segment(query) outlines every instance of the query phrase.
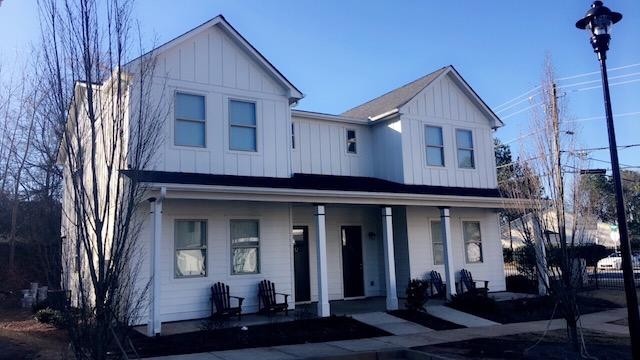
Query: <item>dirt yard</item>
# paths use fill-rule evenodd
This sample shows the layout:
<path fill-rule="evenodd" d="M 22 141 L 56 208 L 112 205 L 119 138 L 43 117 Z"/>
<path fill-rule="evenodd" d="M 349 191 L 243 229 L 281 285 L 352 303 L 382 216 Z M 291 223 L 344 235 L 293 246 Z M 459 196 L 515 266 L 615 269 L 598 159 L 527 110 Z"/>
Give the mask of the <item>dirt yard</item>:
<path fill-rule="evenodd" d="M 39 323 L 34 318 L 33 313 L 29 310 L 20 309 L 17 305 L 16 301 L 4 298 L 0 303 L 0 359 L 34 359 L 53 360 L 66 359 L 65 355 L 68 347 L 66 332 L 49 325 Z"/>

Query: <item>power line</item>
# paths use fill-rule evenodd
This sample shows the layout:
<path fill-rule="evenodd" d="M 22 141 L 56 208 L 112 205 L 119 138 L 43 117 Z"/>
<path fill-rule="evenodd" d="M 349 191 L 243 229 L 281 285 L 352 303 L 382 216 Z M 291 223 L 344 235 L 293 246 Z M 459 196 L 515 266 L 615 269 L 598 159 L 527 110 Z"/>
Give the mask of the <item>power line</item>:
<path fill-rule="evenodd" d="M 569 87 L 594 83 L 599 83 L 602 81 L 598 79 L 596 80 L 592 80 L 579 82 L 565 85 L 561 85 L 557 87 L 563 89 Z M 609 80 L 615 79 L 619 79 L 624 78 L 640 75 L 640 72 L 633 72 L 635 73 L 630 73 L 628 74 L 610 77 L 609 76 Z"/>
<path fill-rule="evenodd" d="M 561 152 L 575 152 L 573 153 L 582 152 L 595 151 L 604 150 L 608 150 L 609 148 L 607 145 L 606 147 L 602 147 L 586 148 L 582 149 L 564 150 Z M 621 145 L 617 146 L 617 148 L 622 149 L 626 149 L 640 146 L 640 144 L 632 144 L 628 145 Z"/>
<path fill-rule="evenodd" d="M 595 116 L 593 117 L 579 118 L 577 119 L 565 121 L 565 123 L 571 123 L 587 121 L 605 119 L 605 116 Z M 627 117 L 627 116 L 640 115 L 640 111 L 635 111 L 637 112 L 631 112 L 625 113 L 613 114 L 614 118 Z"/>
<path fill-rule="evenodd" d="M 501 120 L 505 120 L 516 115 L 531 109 L 539 105 L 541 105 L 541 103 L 536 103 L 532 105 L 525 108 L 509 114 L 503 117 L 501 117 Z"/>

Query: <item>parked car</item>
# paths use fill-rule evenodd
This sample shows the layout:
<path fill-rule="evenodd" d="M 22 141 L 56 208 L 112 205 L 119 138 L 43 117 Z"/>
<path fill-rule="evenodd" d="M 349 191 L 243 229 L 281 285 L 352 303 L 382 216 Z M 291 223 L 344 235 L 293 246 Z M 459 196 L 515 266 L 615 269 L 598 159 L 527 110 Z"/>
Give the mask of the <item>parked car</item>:
<path fill-rule="evenodd" d="M 599 270 L 622 270 L 622 260 L 620 252 L 614 252 L 607 257 L 602 259 L 598 261 L 597 266 Z M 632 262 L 633 268 L 640 268 L 640 255 L 636 254 L 632 254 Z"/>

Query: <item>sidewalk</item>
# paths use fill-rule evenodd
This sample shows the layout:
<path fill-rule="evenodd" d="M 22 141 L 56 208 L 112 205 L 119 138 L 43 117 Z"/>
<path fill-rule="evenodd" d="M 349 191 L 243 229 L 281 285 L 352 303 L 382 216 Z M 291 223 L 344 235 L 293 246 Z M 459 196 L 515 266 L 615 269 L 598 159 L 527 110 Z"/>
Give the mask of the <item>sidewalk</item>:
<path fill-rule="evenodd" d="M 188 360 L 203 359 L 214 360 L 258 359 L 263 360 L 294 359 L 314 357 L 322 357 L 352 354 L 363 352 L 396 350 L 412 347 L 423 346 L 482 338 L 496 337 L 524 333 L 561 329 L 565 327 L 564 319 L 557 319 L 550 322 L 546 320 L 520 323 L 504 324 L 450 330 L 436 331 L 429 329 L 421 332 L 404 335 L 396 335 L 373 338 L 316 343 L 232 350 L 206 353 L 182 355 L 152 358 L 166 360 Z M 622 326 L 609 323 L 626 317 L 626 309 L 622 308 L 582 316 L 582 323 L 583 327 L 601 331 L 609 331 L 619 334 Z M 385 318 L 383 323 L 389 320 Z"/>

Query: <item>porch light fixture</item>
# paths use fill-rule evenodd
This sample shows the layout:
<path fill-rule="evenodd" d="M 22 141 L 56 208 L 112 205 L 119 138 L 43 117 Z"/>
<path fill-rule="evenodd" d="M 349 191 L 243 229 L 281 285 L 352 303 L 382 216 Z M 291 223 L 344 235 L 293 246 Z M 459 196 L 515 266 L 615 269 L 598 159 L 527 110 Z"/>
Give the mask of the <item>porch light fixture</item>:
<path fill-rule="evenodd" d="M 617 219 L 620 237 L 620 248 L 622 260 L 623 278 L 627 303 L 629 331 L 632 339 L 640 339 L 640 316 L 634 280 L 634 276 L 625 210 L 615 134 L 609 89 L 606 61 L 606 55 L 611 37 L 612 26 L 622 19 L 622 14 L 612 11 L 603 5 L 602 1 L 595 1 L 584 17 L 576 22 L 576 27 L 588 31 L 591 45 L 598 58 L 600 65 L 609 144 L 612 168 L 612 176 L 614 184 L 616 204 Z M 640 341 L 632 341 L 632 358 L 640 360 Z"/>

